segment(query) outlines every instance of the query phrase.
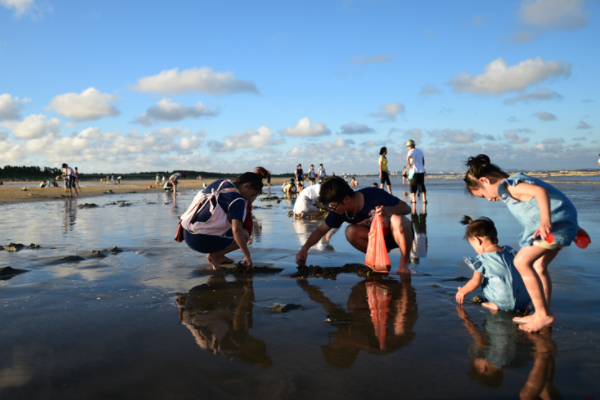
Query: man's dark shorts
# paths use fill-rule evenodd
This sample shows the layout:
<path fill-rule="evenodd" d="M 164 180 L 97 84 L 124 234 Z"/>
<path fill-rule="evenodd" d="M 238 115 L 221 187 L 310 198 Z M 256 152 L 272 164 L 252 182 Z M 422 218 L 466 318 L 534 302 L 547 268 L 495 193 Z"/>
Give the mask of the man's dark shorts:
<path fill-rule="evenodd" d="M 417 193 L 418 190 L 422 193 L 426 193 L 426 190 L 424 182 L 425 178 L 425 173 L 415 173 L 413 177 L 410 181 L 410 192 L 413 193 Z"/>

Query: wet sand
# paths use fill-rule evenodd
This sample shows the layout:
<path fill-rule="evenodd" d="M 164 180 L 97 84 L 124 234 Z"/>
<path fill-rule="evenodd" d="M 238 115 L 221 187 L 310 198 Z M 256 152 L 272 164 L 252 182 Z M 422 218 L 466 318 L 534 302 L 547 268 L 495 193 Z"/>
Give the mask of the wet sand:
<path fill-rule="evenodd" d="M 2 205 L 5 217 L 0 242 L 38 243 L 41 247 L 14 252 L 0 251 L 0 265 L 29 271 L 0 279 L 0 399 L 116 398 L 188 398 L 194 396 L 222 399 L 239 398 L 447 398 L 518 398 L 523 389 L 550 398 L 582 398 L 600 393 L 600 290 L 598 260 L 600 256 L 600 187 L 596 185 L 557 184 L 577 206 L 580 223 L 594 240 L 589 249 L 564 248 L 550 266 L 554 286 L 553 309 L 558 319 L 550 333 L 531 335 L 517 331 L 510 312 L 493 315 L 475 303 L 458 308 L 454 300 L 458 277 L 470 277 L 472 273 L 461 258 L 476 255 L 462 237 L 465 229 L 457 222 L 463 214 L 491 217 L 496 223 L 501 243 L 517 247 L 517 236 L 521 229 L 504 205 L 464 196 L 462 186 L 455 182 L 428 182 L 428 207 L 418 201 L 413 219 L 416 230 L 426 235 L 426 257 L 421 257 L 408 278 L 392 273 L 384 279 L 366 279 L 354 273 L 341 273 L 334 279 L 296 278 L 295 254 L 319 221 L 294 221 L 287 216 L 293 201 L 255 202 L 255 239 L 250 248 L 255 264 L 283 268 L 282 273 L 242 276 L 210 271 L 204 256 L 173 240 L 177 218 L 188 206 L 193 194 L 174 197 L 161 191 Z M 309 253 L 308 263 L 330 268 L 364 261 L 364 255 L 351 248 L 340 231 Z M 279 303 L 301 306 L 281 314 L 269 308 Z M 395 272 L 400 256 L 396 249 L 390 256 Z M 402 188 L 393 181 L 395 194 L 404 199 Z M 487 364 L 488 377 L 473 370 Z M 98 204 L 94 209 L 78 208 L 84 202 Z M 240 252 L 230 255 L 240 261 Z M 115 246 L 123 251 L 106 251 Z"/>

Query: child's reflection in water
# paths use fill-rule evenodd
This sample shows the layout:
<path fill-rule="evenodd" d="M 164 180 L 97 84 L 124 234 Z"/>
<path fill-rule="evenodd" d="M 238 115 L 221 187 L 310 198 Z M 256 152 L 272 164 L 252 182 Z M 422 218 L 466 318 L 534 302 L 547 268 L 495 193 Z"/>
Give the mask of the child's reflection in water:
<path fill-rule="evenodd" d="M 411 284 L 411 275 L 401 275 L 401 281 L 387 278 L 376 281 L 362 281 L 353 287 L 347 300 L 347 312 L 342 305 L 333 303 L 317 286 L 310 285 L 306 279 L 297 280 L 298 285 L 308 294 L 309 298 L 322 306 L 328 314 L 328 322 L 339 330 L 330 334 L 329 344 L 322 346 L 322 350 L 325 360 L 329 365 L 339 368 L 350 368 L 361 350 L 380 355 L 389 354 L 412 341 L 416 337 L 413 329 L 418 317 L 418 311 L 416 301 L 416 293 Z"/>
<path fill-rule="evenodd" d="M 555 346 L 551 339 L 551 328 L 546 328 L 535 334 L 522 332 L 512 320 L 515 314 L 507 312 L 494 312 L 487 314 L 481 328 L 472 322 L 462 305 L 458 305 L 457 309 L 459 317 L 475 341 L 469 350 L 471 365 L 470 377 L 482 385 L 492 387 L 499 387 L 503 379 L 503 368 L 522 368 L 529 362 L 533 353 L 534 364 L 526 382 L 520 393 L 520 399 L 563 399 L 553 385 L 555 362 L 553 353 Z"/>
<path fill-rule="evenodd" d="M 176 302 L 179 307 L 179 321 L 188 328 L 201 348 L 211 350 L 215 353 L 239 359 L 250 364 L 254 364 L 264 369 L 269 368 L 273 362 L 267 354 L 267 348 L 264 342 L 253 337 L 249 332 L 253 325 L 252 312 L 255 297 L 251 279 L 236 278 L 236 281 L 228 282 L 223 275 L 215 275 L 210 278 L 207 283 L 194 287 L 186 294 L 179 293 Z"/>

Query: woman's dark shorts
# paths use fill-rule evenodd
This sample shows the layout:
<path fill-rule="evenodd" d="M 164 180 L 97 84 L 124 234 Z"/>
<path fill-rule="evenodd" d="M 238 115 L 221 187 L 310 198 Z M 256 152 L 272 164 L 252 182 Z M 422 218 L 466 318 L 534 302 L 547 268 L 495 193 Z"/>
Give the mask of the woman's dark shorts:
<path fill-rule="evenodd" d="M 413 193 L 417 193 L 417 190 L 421 192 L 422 193 L 426 193 L 426 189 L 424 183 L 425 173 L 415 173 L 413 177 L 410 181 L 410 192 Z"/>
<path fill-rule="evenodd" d="M 186 243 L 191 249 L 201 253 L 207 254 L 216 252 L 224 249 L 231 245 L 234 241 L 234 239 L 225 237 L 201 234 L 194 234 L 190 233 L 186 230 L 184 230 L 184 238 Z M 232 237 L 232 232 L 231 230 L 225 234 Z"/>
<path fill-rule="evenodd" d="M 384 171 L 382 171 L 381 182 L 381 184 L 383 184 L 387 183 L 388 186 L 391 186 L 391 184 L 388 172 Z"/>

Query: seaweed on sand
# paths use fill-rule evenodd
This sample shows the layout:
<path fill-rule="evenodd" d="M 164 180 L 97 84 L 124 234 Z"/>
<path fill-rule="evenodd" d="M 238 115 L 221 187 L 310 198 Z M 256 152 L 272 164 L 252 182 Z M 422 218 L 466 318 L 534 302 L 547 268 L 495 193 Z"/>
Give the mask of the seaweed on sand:
<path fill-rule="evenodd" d="M 323 267 L 316 265 L 301 265 L 297 267 L 298 271 L 290 277 L 299 278 L 310 278 L 308 277 L 330 279 L 335 280 L 337 276 L 342 273 L 355 273 L 360 277 L 376 279 L 386 276 L 387 274 L 378 273 L 372 270 L 364 264 L 354 263 L 344 264 L 344 267 Z"/>

